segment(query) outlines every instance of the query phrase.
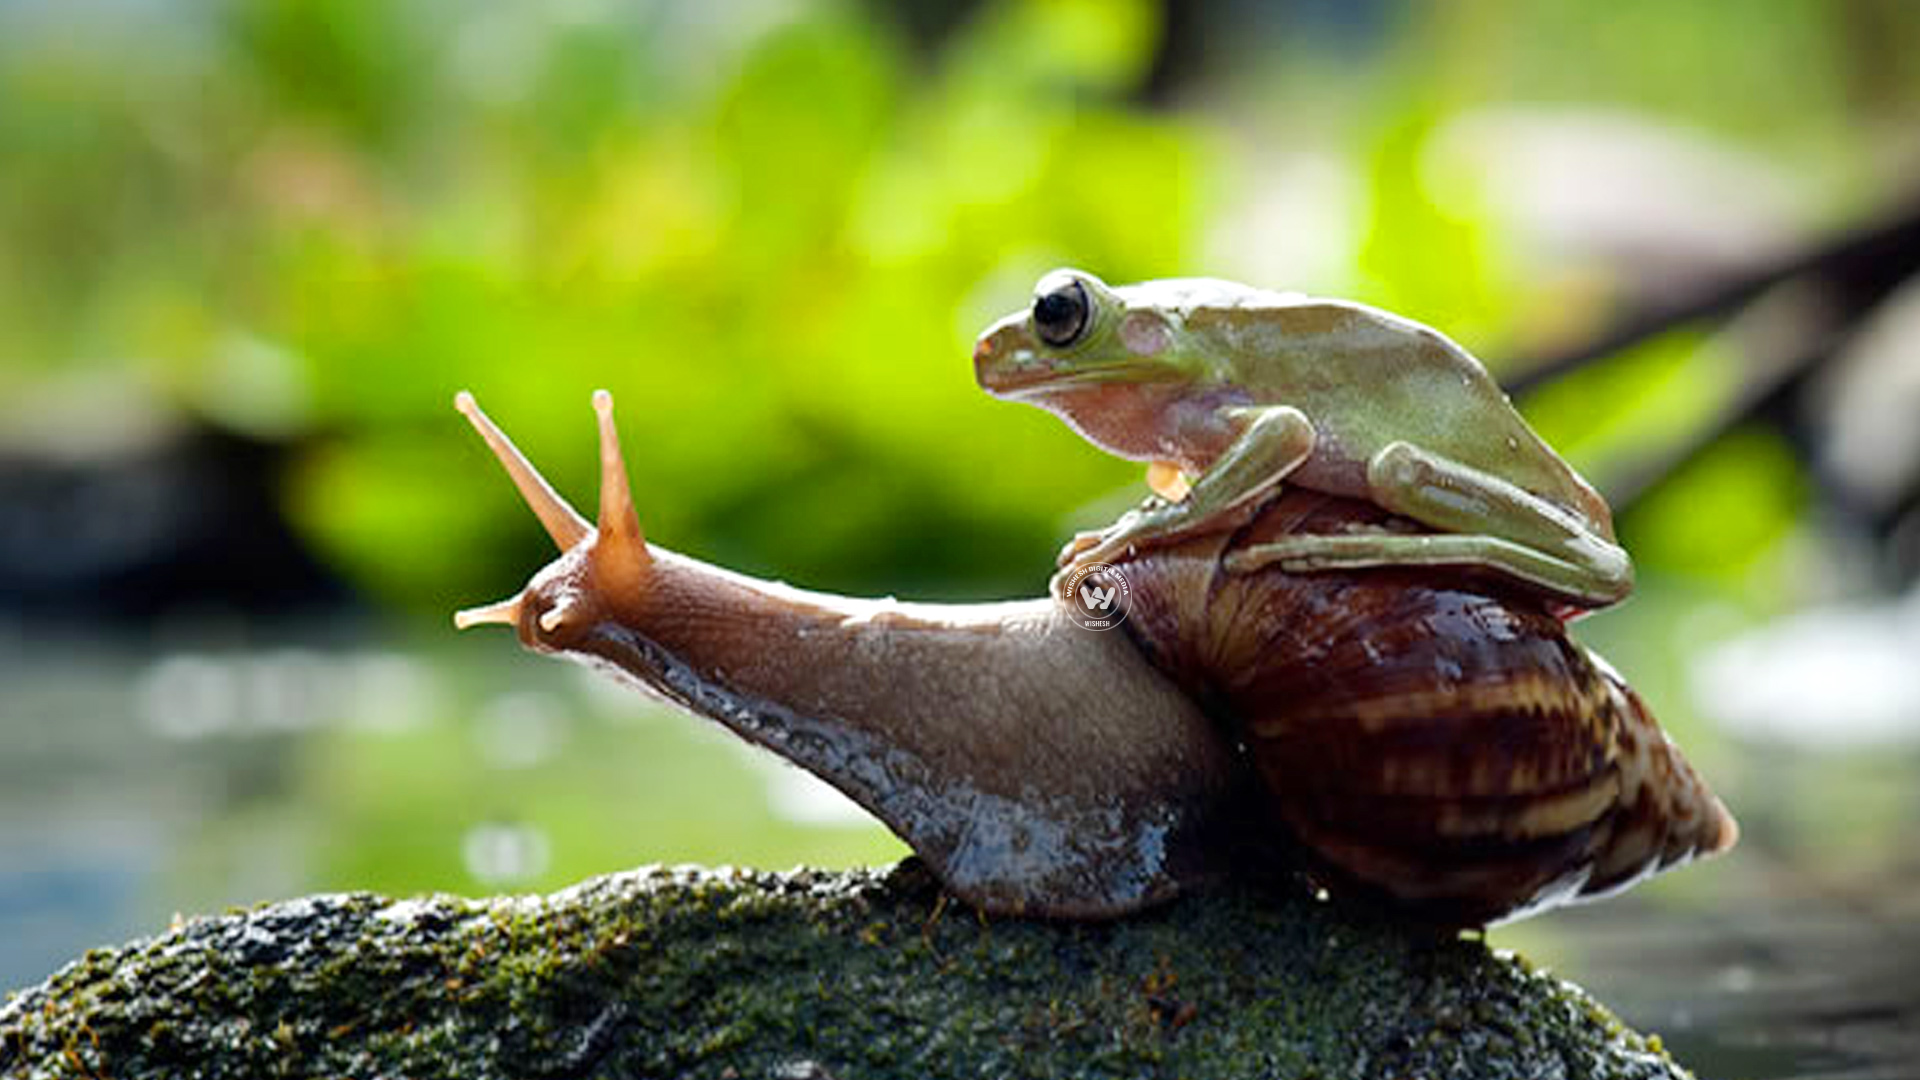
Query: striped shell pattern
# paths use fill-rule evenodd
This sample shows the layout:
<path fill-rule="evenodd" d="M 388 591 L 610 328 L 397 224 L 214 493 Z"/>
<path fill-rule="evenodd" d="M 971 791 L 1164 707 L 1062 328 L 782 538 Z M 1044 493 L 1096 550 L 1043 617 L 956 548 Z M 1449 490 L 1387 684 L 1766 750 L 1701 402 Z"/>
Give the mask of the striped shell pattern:
<path fill-rule="evenodd" d="M 1647 876 L 1733 845 L 1738 827 L 1629 687 L 1604 661 L 1574 640 L 1549 599 L 1474 571 L 1382 569 L 1302 574 L 1271 568 L 1239 576 L 1222 570 L 1222 557 L 1237 546 L 1284 534 L 1413 528 L 1371 505 L 1293 488 L 1269 502 L 1249 524 L 1136 555 L 1120 566 L 1133 590 L 1127 629 L 1154 662 L 1228 727 L 1263 784 L 1259 822 L 1333 894 L 1369 897 L 1439 924 L 1476 926 L 1618 891 Z"/>

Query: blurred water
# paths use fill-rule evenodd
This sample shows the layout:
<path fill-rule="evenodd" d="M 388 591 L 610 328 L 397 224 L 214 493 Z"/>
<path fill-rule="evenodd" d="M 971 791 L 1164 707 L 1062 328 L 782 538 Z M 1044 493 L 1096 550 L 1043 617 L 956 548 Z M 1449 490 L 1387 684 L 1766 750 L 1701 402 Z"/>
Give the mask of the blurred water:
<path fill-rule="evenodd" d="M 88 948 L 161 929 L 176 912 L 198 913 L 325 889 L 485 892 L 552 888 L 595 872 L 650 861 L 847 864 L 898 857 L 899 844 L 836 793 L 710 727 L 670 715 L 575 668 L 523 655 L 498 634 L 456 638 L 440 651 L 372 646 L 350 628 L 310 628 L 260 643 L 255 634 L 193 632 L 178 641 L 33 640 L 12 634 L 0 653 L 0 989 L 34 982 Z"/>
<path fill-rule="evenodd" d="M 265 644 L 154 648 L 150 642 L 35 641 L 13 634 L 0 656 L 0 988 L 28 985 L 88 948 L 160 930 L 176 912 L 202 912 L 322 889 L 493 891 L 540 889 L 646 861 L 684 859 L 772 866 L 888 859 L 900 849 L 828 790 L 703 724 L 636 705 L 636 697 L 565 666 L 521 655 L 497 635 L 457 638 L 453 646 L 368 648 L 363 637 L 319 628 Z M 1703 1076 L 1877 1078 L 1914 1076 L 1920 1056 L 1920 847 L 1910 839 L 1920 819 L 1920 756 L 1910 745 L 1845 757 L 1761 743 L 1717 749 L 1710 774 L 1739 814 L 1746 833 L 1734 856 L 1669 876 L 1613 901 L 1495 929 L 1490 939 L 1581 983 Z"/>

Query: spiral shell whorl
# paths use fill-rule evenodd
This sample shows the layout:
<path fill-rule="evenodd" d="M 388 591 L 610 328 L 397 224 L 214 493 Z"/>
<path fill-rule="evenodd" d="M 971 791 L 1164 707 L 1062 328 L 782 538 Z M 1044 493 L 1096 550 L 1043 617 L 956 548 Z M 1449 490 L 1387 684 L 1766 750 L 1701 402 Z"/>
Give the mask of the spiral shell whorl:
<path fill-rule="evenodd" d="M 1609 834 L 1584 892 L 1597 897 L 1624 889 L 1644 877 L 1697 858 L 1720 853 L 1733 847 L 1739 836 L 1738 824 L 1650 715 L 1636 693 L 1597 657 L 1593 658 L 1621 713 L 1616 766 L 1621 776 L 1621 794 L 1609 824 Z"/>
<path fill-rule="evenodd" d="M 1652 872 L 1731 846 L 1733 823 L 1619 676 L 1571 638 L 1544 599 L 1468 573 L 1398 570 L 1297 574 L 1274 569 L 1238 576 L 1219 570 L 1223 551 L 1276 533 L 1399 527 L 1370 506 L 1294 490 L 1271 503 L 1249 527 L 1142 554 L 1124 568 L 1134 586 L 1134 612 L 1127 625 L 1152 660 L 1228 726 L 1264 782 L 1269 822 L 1332 891 L 1373 895 L 1443 924 L 1474 925 L 1616 890 Z"/>

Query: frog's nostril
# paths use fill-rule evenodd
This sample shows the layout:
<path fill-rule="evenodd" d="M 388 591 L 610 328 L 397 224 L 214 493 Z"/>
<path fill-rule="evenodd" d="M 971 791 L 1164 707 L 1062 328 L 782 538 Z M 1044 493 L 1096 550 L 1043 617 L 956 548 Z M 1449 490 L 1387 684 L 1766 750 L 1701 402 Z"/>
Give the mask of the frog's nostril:
<path fill-rule="evenodd" d="M 993 351 L 990 339 L 982 336 L 976 343 L 973 350 L 973 362 L 977 365 L 985 363 L 990 359 Z"/>

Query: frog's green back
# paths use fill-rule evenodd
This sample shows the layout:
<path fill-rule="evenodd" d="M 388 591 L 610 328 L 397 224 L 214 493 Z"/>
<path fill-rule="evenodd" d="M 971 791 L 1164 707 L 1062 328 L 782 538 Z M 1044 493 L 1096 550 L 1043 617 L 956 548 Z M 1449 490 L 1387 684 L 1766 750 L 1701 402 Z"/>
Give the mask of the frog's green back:
<path fill-rule="evenodd" d="M 1289 404 L 1305 412 L 1323 438 L 1332 439 L 1344 456 L 1362 464 L 1389 443 L 1402 440 L 1509 481 L 1610 528 L 1610 514 L 1603 500 L 1532 431 L 1484 367 L 1462 348 L 1431 328 L 1360 304 L 1249 290 L 1230 304 L 1195 307 L 1186 313 L 1186 328 L 1220 355 L 1237 358 L 1232 378 L 1261 404 Z"/>

